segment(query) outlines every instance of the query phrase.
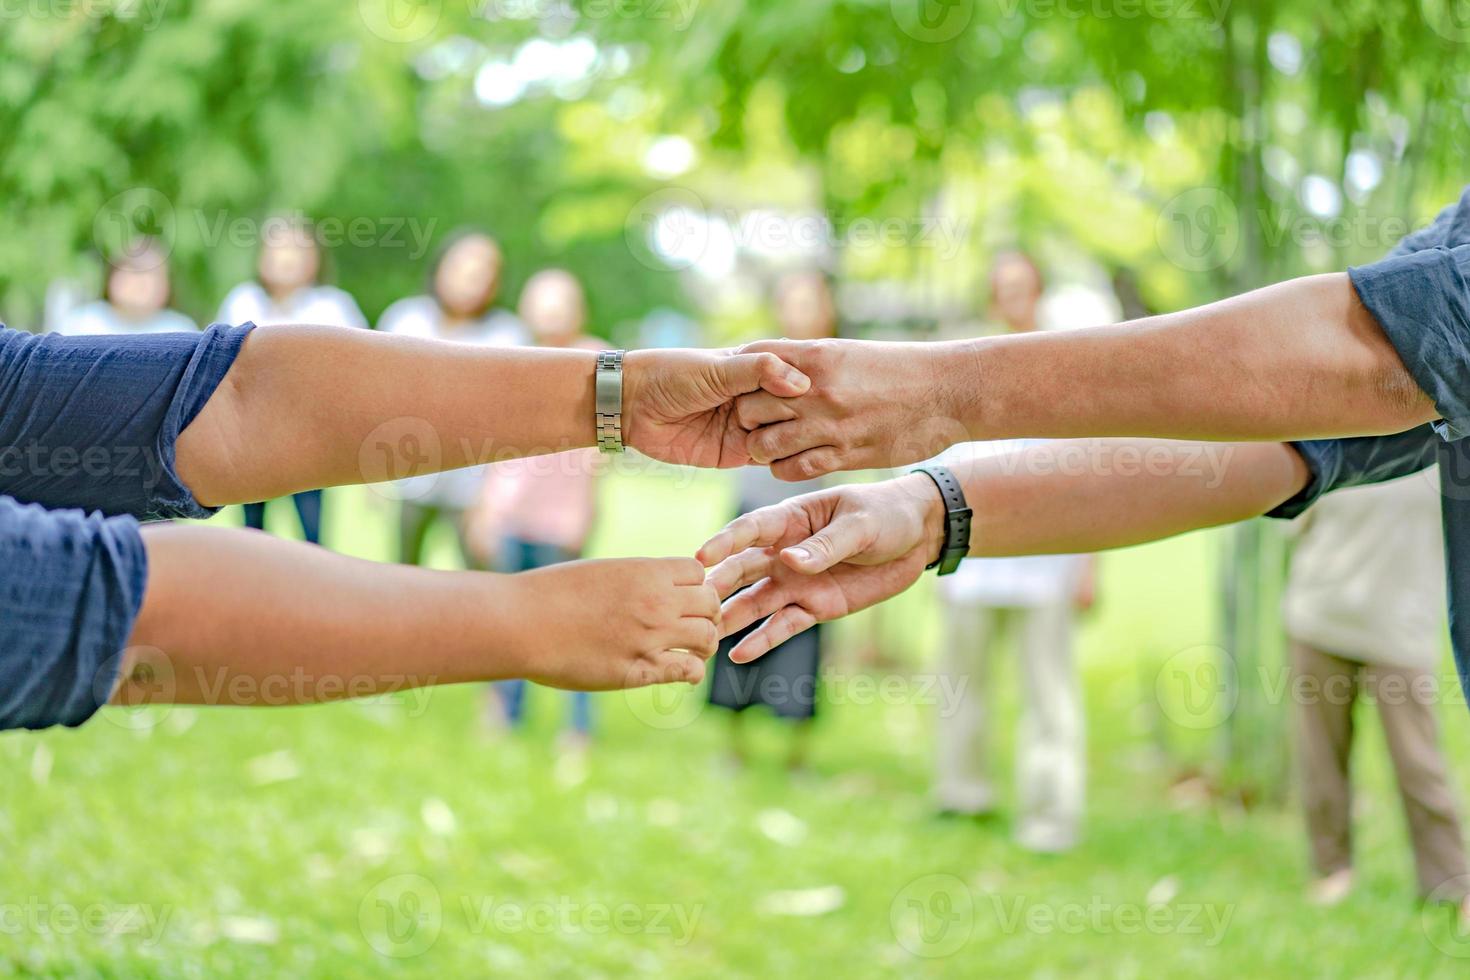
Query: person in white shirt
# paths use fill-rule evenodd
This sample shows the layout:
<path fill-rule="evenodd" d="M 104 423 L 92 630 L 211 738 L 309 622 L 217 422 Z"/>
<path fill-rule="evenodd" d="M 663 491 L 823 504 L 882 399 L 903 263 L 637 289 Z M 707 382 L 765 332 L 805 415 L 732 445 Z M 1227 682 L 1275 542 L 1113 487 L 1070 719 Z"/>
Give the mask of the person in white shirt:
<path fill-rule="evenodd" d="M 1302 516 L 1283 605 L 1286 633 L 1290 636 L 1300 782 L 1315 878 L 1308 897 L 1327 906 L 1344 900 L 1352 889 L 1350 758 L 1354 734 L 1353 709 L 1360 699 L 1375 703 L 1399 786 L 1421 895 L 1460 903 L 1462 921 L 1470 921 L 1470 878 L 1455 798 L 1438 741 L 1435 707 L 1444 689 L 1435 683 L 1446 639 L 1444 562 L 1437 474 L 1433 469 L 1391 482 L 1342 490 L 1325 496 Z"/>
<path fill-rule="evenodd" d="M 451 236 L 430 266 L 429 293 L 399 300 L 388 307 L 378 322 L 379 332 L 493 347 L 525 346 L 531 335 L 515 315 L 494 307 L 502 282 L 503 254 L 496 240 L 481 231 L 464 231 Z M 397 481 L 391 488 L 400 500 L 399 537 L 399 562 L 421 565 L 428 536 L 435 523 L 443 520 L 454 529 L 466 568 L 481 568 L 476 549 L 464 538 L 465 514 L 479 500 L 487 469 L 481 466 Z"/>
<path fill-rule="evenodd" d="M 197 331 L 198 327 L 190 318 L 169 308 L 171 286 L 166 254 L 153 239 L 139 239 L 111 264 L 105 281 L 103 298 L 72 309 L 62 321 L 57 332 L 69 335 L 131 335 Z"/>
<path fill-rule="evenodd" d="M 272 217 L 263 223 L 261 248 L 258 260 L 258 281 L 243 282 L 228 293 L 219 310 L 218 321 L 234 325 L 250 322 L 258 325 L 311 324 L 367 328 L 367 322 L 355 300 L 343 290 L 320 283 L 322 253 L 310 226 L 286 218 Z M 323 491 L 311 490 L 292 495 L 306 541 L 315 544 L 321 541 Z M 266 502 L 244 505 L 246 526 L 263 530 Z"/>
<path fill-rule="evenodd" d="M 1080 684 L 1073 658 L 1074 612 L 1093 602 L 1093 558 L 1079 555 L 1044 555 L 1008 558 L 966 559 L 956 573 L 941 580 L 940 594 L 944 628 L 941 670 L 950 676 L 956 697 L 941 713 L 937 723 L 937 804 L 944 813 L 986 816 L 998 806 L 992 779 L 992 665 L 996 650 L 1004 641 L 1016 644 L 1022 681 L 1023 712 L 1016 740 L 1017 842 L 1030 850 L 1051 852 L 1069 849 L 1078 839 L 1085 796 L 1085 729 Z M 1012 252 L 998 258 L 991 272 L 991 305 L 1007 332 L 1037 331 L 1044 285 L 1039 270 L 1028 256 Z M 1017 443 L 972 443 L 956 447 L 940 461 L 1015 450 Z"/>

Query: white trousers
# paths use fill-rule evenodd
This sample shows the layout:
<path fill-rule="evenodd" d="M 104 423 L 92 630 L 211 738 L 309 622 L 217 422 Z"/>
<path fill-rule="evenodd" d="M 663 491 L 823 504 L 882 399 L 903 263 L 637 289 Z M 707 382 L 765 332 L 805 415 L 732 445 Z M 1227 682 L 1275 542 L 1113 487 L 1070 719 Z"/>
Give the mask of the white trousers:
<path fill-rule="evenodd" d="M 955 696 L 942 705 L 937 725 L 938 767 L 936 793 L 940 807 L 973 814 L 995 809 L 997 800 L 991 777 L 994 723 L 992 669 L 997 651 L 1010 640 L 1019 654 L 1023 707 L 1016 743 L 1015 779 L 1017 790 L 1016 838 L 1024 846 L 1037 850 L 1064 850 L 1077 842 L 1085 800 L 1085 727 L 1080 687 L 1073 654 L 1073 608 L 1067 601 L 1036 607 L 993 607 L 945 602 L 942 668 Z"/>

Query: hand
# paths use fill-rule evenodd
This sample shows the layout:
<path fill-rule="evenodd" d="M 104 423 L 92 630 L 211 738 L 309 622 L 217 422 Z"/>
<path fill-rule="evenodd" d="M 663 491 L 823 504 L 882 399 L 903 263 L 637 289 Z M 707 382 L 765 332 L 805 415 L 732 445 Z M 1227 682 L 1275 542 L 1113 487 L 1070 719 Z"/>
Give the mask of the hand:
<path fill-rule="evenodd" d="M 926 474 L 914 474 L 874 484 L 846 486 L 804 495 L 740 516 L 708 541 L 696 555 L 705 566 L 715 565 L 707 580 L 723 599 L 750 585 L 724 603 L 720 633 L 727 636 L 764 617 L 766 621 L 731 650 L 732 662 L 748 663 L 816 623 L 837 619 L 906 590 L 938 555 L 944 540 L 945 510 L 937 489 Z"/>
<path fill-rule="evenodd" d="M 763 391 L 742 396 L 735 404 L 739 425 L 750 433 L 746 446 L 753 461 L 771 466 L 772 474 L 786 481 L 799 481 L 841 470 L 899 466 L 930 458 L 949 446 L 971 438 L 959 419 L 965 381 L 953 378 L 954 358 L 945 356 L 946 346 L 932 343 L 892 343 L 831 340 L 827 341 L 762 341 L 740 348 L 741 353 L 772 352 L 810 377 L 811 388 L 801 397 L 781 399 Z"/>
<path fill-rule="evenodd" d="M 507 577 L 512 608 L 528 611 L 509 640 L 521 652 L 518 675 L 551 687 L 588 691 L 630 688 L 677 681 L 697 685 L 704 677 L 706 661 L 718 646 L 719 596 L 705 581 L 703 566 L 689 558 L 627 559 L 569 562 Z"/>
<path fill-rule="evenodd" d="M 811 386 L 808 378 L 773 354 L 675 349 L 632 351 L 625 355 L 624 406 L 624 437 L 627 444 L 652 458 L 681 465 L 728 468 L 749 464 L 745 430 L 735 422 L 735 399 L 742 394 L 762 392 L 773 398 L 801 395 Z"/>

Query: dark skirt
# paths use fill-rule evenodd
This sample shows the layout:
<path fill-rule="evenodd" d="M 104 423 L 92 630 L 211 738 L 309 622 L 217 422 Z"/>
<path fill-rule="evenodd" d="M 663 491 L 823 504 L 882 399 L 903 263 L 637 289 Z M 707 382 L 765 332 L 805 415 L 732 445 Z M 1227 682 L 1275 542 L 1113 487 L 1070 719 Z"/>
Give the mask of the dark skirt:
<path fill-rule="evenodd" d="M 711 704 L 737 711 L 756 705 L 764 705 L 781 718 L 808 719 L 814 717 L 819 666 L 821 626 L 815 626 L 771 650 L 759 659 L 747 664 L 736 664 L 729 660 L 729 651 L 746 635 L 756 628 L 757 623 L 724 639 L 714 659 L 708 700 Z"/>

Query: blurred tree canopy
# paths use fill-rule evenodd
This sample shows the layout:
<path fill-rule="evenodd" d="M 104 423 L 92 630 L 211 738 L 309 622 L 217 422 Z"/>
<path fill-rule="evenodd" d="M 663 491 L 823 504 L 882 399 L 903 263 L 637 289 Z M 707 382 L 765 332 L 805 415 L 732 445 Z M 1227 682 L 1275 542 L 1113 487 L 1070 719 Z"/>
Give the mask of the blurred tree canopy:
<path fill-rule="evenodd" d="M 274 6 L 234 0 L 39 0 L 0 32 L 0 191 L 9 232 L 0 242 L 0 307 L 18 326 L 36 323 L 46 284 L 143 231 L 171 245 L 177 306 L 206 321 L 227 288 L 251 273 L 259 219 L 275 212 L 302 213 L 341 233 L 330 250 L 336 277 L 373 317 L 395 298 L 422 289 L 427 247 L 463 224 L 489 227 L 507 246 L 510 295 L 534 269 L 565 264 L 585 279 L 602 332 L 659 306 L 704 310 L 721 289 L 644 248 L 642 216 L 671 186 L 728 223 L 751 211 L 819 214 L 836 231 L 827 264 L 847 280 L 895 282 L 939 306 L 981 303 L 985 260 L 998 247 L 1073 250 L 1130 275 L 1153 307 L 1174 307 L 1284 276 L 1372 259 L 1458 191 L 1470 92 L 1470 27 L 1456 18 L 1455 0 L 1351 0 L 1331 5 L 1284 0 L 811 0 L 798 4 L 759 0 L 302 0 Z M 854 248 L 842 232 L 863 219 L 938 224 L 950 241 L 916 233 Z"/>

